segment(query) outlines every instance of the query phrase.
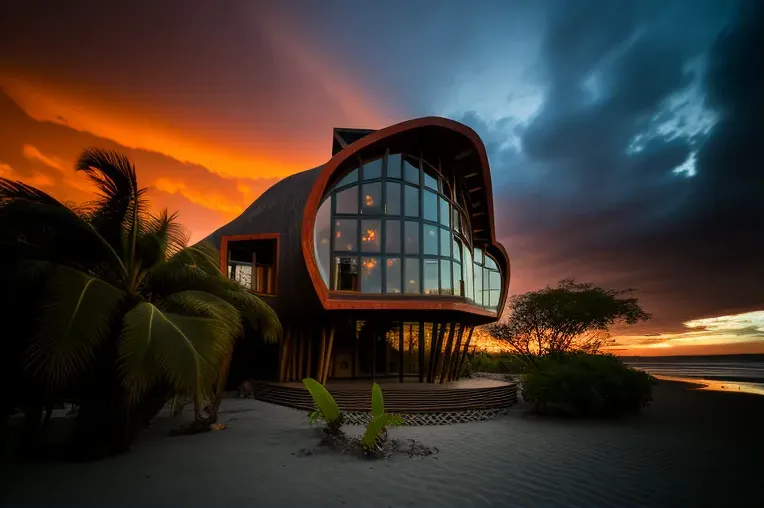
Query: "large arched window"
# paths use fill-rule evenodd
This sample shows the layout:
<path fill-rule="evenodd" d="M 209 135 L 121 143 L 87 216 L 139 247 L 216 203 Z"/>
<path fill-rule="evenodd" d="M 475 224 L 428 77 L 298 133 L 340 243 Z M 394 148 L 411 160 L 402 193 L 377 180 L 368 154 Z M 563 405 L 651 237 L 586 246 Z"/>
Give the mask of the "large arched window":
<path fill-rule="evenodd" d="M 474 301 L 479 287 L 481 305 L 490 307 L 491 293 L 483 303 L 483 285 L 474 281 L 477 267 L 483 268 L 485 262 L 482 254 L 473 263 L 470 222 L 464 206 L 466 199 L 460 186 L 444 177 L 437 163 L 414 155 L 387 152 L 383 157 L 359 162 L 358 167 L 352 169 L 326 194 L 318 211 L 314 232 L 316 255 L 323 280 L 331 291 L 359 291 L 365 293 L 443 295 L 462 296 Z"/>

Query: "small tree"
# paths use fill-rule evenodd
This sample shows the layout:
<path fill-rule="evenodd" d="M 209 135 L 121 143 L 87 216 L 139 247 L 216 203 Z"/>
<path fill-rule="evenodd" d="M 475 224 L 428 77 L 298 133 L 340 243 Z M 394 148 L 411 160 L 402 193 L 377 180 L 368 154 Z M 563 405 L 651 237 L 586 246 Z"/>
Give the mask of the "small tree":
<path fill-rule="evenodd" d="M 487 332 L 495 338 L 505 342 L 528 362 L 533 363 L 537 357 L 551 354 L 576 351 L 596 353 L 609 339 L 609 328 L 616 323 L 632 324 L 650 319 L 651 315 L 643 311 L 636 298 L 630 296 L 633 290 L 607 290 L 588 283 L 578 283 L 571 279 L 563 279 L 557 286 L 514 296 L 509 301 L 510 314 L 507 321 L 487 326 Z"/>

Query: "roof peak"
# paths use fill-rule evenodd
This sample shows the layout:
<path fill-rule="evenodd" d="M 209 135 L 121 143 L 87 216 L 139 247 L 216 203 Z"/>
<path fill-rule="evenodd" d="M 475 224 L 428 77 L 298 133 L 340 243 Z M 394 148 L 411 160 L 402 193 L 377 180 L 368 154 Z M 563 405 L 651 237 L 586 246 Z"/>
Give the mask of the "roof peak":
<path fill-rule="evenodd" d="M 333 156 L 347 146 L 360 139 L 376 131 L 372 129 L 344 128 L 333 128 L 333 135 L 332 156 Z"/>

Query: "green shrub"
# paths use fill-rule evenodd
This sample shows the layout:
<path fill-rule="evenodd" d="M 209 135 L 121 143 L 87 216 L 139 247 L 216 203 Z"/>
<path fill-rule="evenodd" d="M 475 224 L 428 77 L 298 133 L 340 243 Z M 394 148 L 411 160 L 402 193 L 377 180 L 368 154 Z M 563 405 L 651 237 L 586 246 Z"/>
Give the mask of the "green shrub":
<path fill-rule="evenodd" d="M 630 368 L 614 356 L 608 355 L 577 353 L 566 353 L 542 357 L 537 360 L 532 370 L 523 376 L 522 397 L 532 405 L 535 412 L 541 414 L 555 414 L 579 416 L 616 416 L 626 414 L 636 414 L 652 400 L 652 387 L 655 383 L 655 379 L 647 373 Z"/>
<path fill-rule="evenodd" d="M 461 370 L 459 374 L 460 379 L 461 378 L 469 378 L 471 377 L 473 373 L 472 362 L 468 361 L 465 361 L 461 366 Z"/>
<path fill-rule="evenodd" d="M 506 374 L 514 374 L 524 372 L 524 365 L 522 360 L 516 355 L 505 353 L 495 353 L 477 352 L 471 358 L 469 363 L 471 372 L 482 372 Z"/>

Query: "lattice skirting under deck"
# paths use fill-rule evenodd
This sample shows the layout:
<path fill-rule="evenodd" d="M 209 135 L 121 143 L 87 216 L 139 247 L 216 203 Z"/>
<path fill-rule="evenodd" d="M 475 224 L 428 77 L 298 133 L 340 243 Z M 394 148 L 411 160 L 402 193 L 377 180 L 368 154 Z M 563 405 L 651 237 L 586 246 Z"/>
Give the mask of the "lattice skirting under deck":
<path fill-rule="evenodd" d="M 490 419 L 498 416 L 508 414 L 509 408 L 489 408 L 487 409 L 479 409 L 456 411 L 412 414 L 400 414 L 406 426 L 439 425 L 446 425 L 489 420 Z M 360 412 L 347 412 L 345 415 L 345 423 L 352 425 L 367 425 L 371 418 L 370 413 Z"/>

